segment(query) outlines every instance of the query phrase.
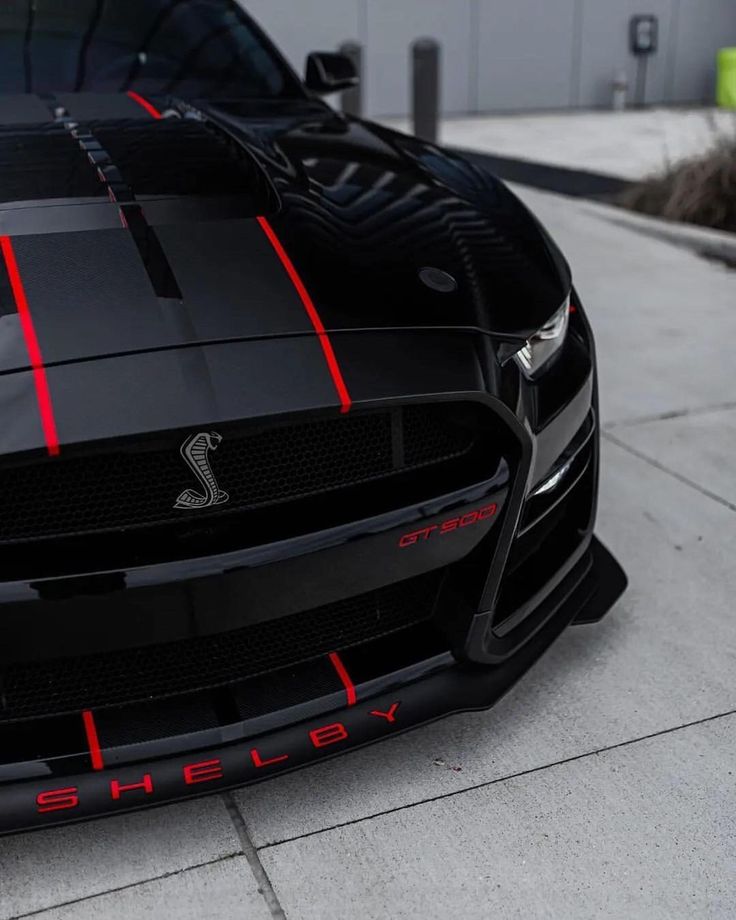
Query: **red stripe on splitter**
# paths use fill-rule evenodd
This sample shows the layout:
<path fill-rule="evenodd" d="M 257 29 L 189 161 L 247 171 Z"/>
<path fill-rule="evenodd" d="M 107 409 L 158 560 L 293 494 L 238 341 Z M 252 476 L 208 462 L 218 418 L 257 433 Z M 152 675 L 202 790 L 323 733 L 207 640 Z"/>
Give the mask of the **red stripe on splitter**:
<path fill-rule="evenodd" d="M 356 690 L 354 685 L 341 658 L 337 652 L 329 653 L 329 658 L 342 682 L 346 692 L 347 704 L 349 706 L 355 705 L 357 698 Z"/>
<path fill-rule="evenodd" d="M 128 90 L 127 95 L 147 112 L 155 119 L 162 119 L 163 117 L 160 111 L 147 100 L 136 92 Z"/>
<path fill-rule="evenodd" d="M 346 413 L 351 409 L 352 401 L 345 383 L 331 343 L 317 310 L 306 287 L 287 253 L 269 222 L 265 217 L 259 216 L 257 220 L 270 242 L 291 280 L 297 292 L 317 334 L 331 375 L 341 403 L 341 412 Z"/>
<path fill-rule="evenodd" d="M 88 748 L 90 755 L 93 769 L 97 771 L 104 769 L 104 763 L 100 746 L 95 722 L 93 712 L 89 710 L 84 710 L 82 714 L 85 731 L 87 739 Z"/>
<path fill-rule="evenodd" d="M 0 244 L 18 313 L 32 369 L 42 426 L 49 456 L 57 456 L 60 450 L 53 409 L 42 355 L 10 237 L 3 235 L 0 239 Z"/>

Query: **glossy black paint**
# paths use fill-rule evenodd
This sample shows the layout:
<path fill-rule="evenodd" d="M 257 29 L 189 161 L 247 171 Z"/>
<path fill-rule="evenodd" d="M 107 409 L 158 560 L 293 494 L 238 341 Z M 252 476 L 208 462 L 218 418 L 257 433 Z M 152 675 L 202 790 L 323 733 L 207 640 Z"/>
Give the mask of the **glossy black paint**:
<path fill-rule="evenodd" d="M 486 709 L 498 702 L 570 623 L 589 622 L 588 610 L 599 620 L 615 601 L 626 585 L 619 568 L 604 548 L 595 541 L 591 550 L 591 567 L 545 625 L 520 653 L 494 669 L 468 664 L 459 664 L 449 655 L 439 653 L 419 666 L 395 670 L 389 677 L 359 686 L 360 700 L 357 706 L 342 709 L 338 692 L 319 700 L 317 712 L 301 706 L 301 719 L 280 726 L 273 719 L 262 723 L 263 733 L 254 724 L 228 727 L 227 731 L 189 739 L 190 753 L 177 753 L 179 738 L 139 753 L 134 765 L 112 758 L 107 770 L 101 773 L 87 771 L 61 777 L 44 776 L 0 788 L 1 811 L 0 832 L 35 829 L 154 806 L 257 782 L 395 735 L 456 712 Z M 44 794 L 54 802 L 76 800 L 74 807 L 40 812 L 37 803 Z M 186 776 L 200 780 L 188 785 Z"/>
<path fill-rule="evenodd" d="M 252 217 L 268 215 L 318 305 L 326 330 L 410 327 L 477 329 L 506 338 L 527 338 L 558 308 L 570 288 L 570 273 L 555 247 L 514 196 L 500 182 L 457 157 L 407 137 L 338 116 L 321 106 L 305 103 L 283 104 L 270 113 L 242 103 L 197 109 L 209 120 L 152 119 L 126 96 L 127 121 L 107 120 L 106 110 L 117 110 L 117 97 L 96 96 L 93 104 L 85 98 L 85 130 L 99 139 L 157 235 L 183 295 L 178 310 L 159 302 L 130 233 L 120 223 L 117 204 L 99 201 L 104 189 L 82 150 L 62 125 L 5 127 L 0 142 L 15 151 L 18 179 L 9 173 L 0 192 L 0 231 L 17 238 L 18 260 L 32 297 L 42 350 L 47 364 L 177 345 L 310 331 L 308 320 Z M 426 266 L 442 269 L 458 280 L 457 292 L 431 291 L 418 276 Z M 33 152 L 45 170 L 43 183 L 27 183 L 24 159 Z M 23 354 L 4 354 L 2 369 L 23 368 Z M 73 292 L 63 317 L 56 306 L 58 296 Z M 111 320 L 102 327 L 92 321 L 104 308 Z M 71 118 L 77 119 L 73 97 L 64 99 Z M 231 196 L 240 196 L 239 217 Z M 155 100 L 165 112 L 172 102 Z"/>
<path fill-rule="evenodd" d="M 503 461 L 461 488 L 441 480 L 419 501 L 396 489 L 389 506 L 326 527 L 318 513 L 291 523 L 286 537 L 274 541 L 250 532 L 226 551 L 188 552 L 141 541 L 140 555 L 107 555 L 80 535 L 79 553 L 56 541 L 32 541 L 0 562 L 0 669 L 155 645 L 227 632 L 318 608 L 435 571 L 446 571 L 435 621 L 438 647 L 415 633 L 346 650 L 359 702 L 333 718 L 350 731 L 330 753 L 457 710 L 491 705 L 571 620 L 598 620 L 623 590 L 626 577 L 594 538 L 598 466 L 596 374 L 592 334 L 577 294 L 567 342 L 548 371 L 532 384 L 509 358 L 562 304 L 573 288 L 569 267 L 546 231 L 501 182 L 453 153 L 365 122 L 343 117 L 307 95 L 277 100 L 146 98 L 144 104 L 125 94 L 59 93 L 57 97 L 0 96 L 0 235 L 11 238 L 41 353 L 60 444 L 60 457 L 46 457 L 37 383 L 9 275 L 0 279 L 0 467 L 63 463 L 67 457 L 130 450 L 161 437 L 181 443 L 194 432 L 339 417 L 342 401 L 323 345 L 327 337 L 350 396 L 350 414 L 434 403 L 472 404 L 482 410 Z M 291 752 L 278 771 L 316 757 L 310 738 L 345 702 L 331 671 L 331 692 L 273 708 L 246 725 L 218 695 L 216 726 L 121 742 L 104 720 L 136 721 L 125 705 L 100 712 L 106 765 L 122 783 L 152 769 L 157 793 L 109 804 L 110 771 L 92 772 L 78 713 L 57 708 L 53 720 L 0 726 L 0 831 L 40 826 L 232 786 L 261 777 L 243 761 L 254 743 L 273 753 L 283 743 Z M 83 801 L 78 808 L 38 813 L 38 776 L 51 773 L 54 788 L 76 787 Z M 498 512 L 482 522 L 401 548 L 407 532 L 436 529 L 493 502 Z M 229 765 L 222 781 L 180 788 L 183 765 L 215 758 Z M 320 315 L 321 334 L 259 219 L 273 228 Z M 575 475 L 549 502 L 529 499 L 531 491 L 571 456 Z M 400 725 L 370 715 L 400 700 Z M 454 283 L 426 284 L 427 277 L 450 278 Z"/>

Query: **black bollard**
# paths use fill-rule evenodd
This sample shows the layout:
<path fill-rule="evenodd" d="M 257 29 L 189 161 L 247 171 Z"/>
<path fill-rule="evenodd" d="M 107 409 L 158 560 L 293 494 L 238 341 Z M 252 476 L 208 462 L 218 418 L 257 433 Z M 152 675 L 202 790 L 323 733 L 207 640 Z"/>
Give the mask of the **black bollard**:
<path fill-rule="evenodd" d="M 350 58 L 354 63 L 359 80 L 356 86 L 343 92 L 341 98 L 341 108 L 343 113 L 362 118 L 363 110 L 363 93 L 362 89 L 363 69 L 363 50 L 362 45 L 356 42 L 346 42 L 339 46 L 339 52 Z"/>
<path fill-rule="evenodd" d="M 412 77 L 413 92 L 412 99 L 413 131 L 416 136 L 436 144 L 438 137 L 440 91 L 440 44 L 433 39 L 418 39 L 411 45 Z"/>

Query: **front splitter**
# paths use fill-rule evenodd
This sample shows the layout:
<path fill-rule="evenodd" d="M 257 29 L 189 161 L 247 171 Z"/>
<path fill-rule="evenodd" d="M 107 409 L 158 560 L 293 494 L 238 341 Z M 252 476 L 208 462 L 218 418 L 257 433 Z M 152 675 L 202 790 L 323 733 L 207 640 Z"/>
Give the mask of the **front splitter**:
<path fill-rule="evenodd" d="M 590 577 L 520 651 L 504 663 L 490 667 L 456 663 L 393 691 L 362 699 L 359 686 L 355 705 L 331 712 L 328 716 L 295 724 L 260 736 L 179 755 L 78 775 L 44 778 L 0 787 L 0 834 L 31 830 L 155 806 L 247 785 L 395 735 L 454 713 L 486 709 L 494 705 L 531 666 L 573 620 L 599 619 L 621 593 L 604 590 L 609 579 L 595 579 L 596 565 Z"/>

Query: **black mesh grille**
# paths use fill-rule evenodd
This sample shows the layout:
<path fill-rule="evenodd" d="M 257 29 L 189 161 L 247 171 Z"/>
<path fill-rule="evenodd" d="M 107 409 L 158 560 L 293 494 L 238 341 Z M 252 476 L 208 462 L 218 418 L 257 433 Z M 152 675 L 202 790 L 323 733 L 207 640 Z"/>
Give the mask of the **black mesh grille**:
<path fill-rule="evenodd" d="M 433 412 L 428 412 L 426 407 L 418 407 L 405 408 L 403 415 L 404 463 L 410 467 L 416 467 L 435 462 L 439 459 L 452 457 L 469 448 L 472 442 L 469 428 L 464 428 L 464 439 L 458 440 L 461 431 L 456 424 L 448 424 L 451 420 L 455 422 L 461 421 L 457 409 L 449 410 L 455 414 L 449 416 L 446 409 L 438 408 Z M 440 423 L 441 418 L 445 423 Z"/>
<path fill-rule="evenodd" d="M 135 702 L 224 685 L 295 664 L 384 636 L 431 617 L 444 570 L 437 571 L 306 612 L 216 635 L 112 653 L 9 666 L 2 675 L 2 702 L 0 722 Z"/>
<path fill-rule="evenodd" d="M 38 461 L 30 465 L 0 468 L 0 489 L 5 501 L 0 523 L 0 544 L 50 537 L 78 535 L 218 517 L 318 495 L 382 479 L 462 456 L 472 450 L 478 431 L 465 424 L 454 407 L 425 406 L 391 412 L 377 412 L 247 432 L 220 430 L 224 438 L 208 456 L 219 486 L 227 492 L 229 500 L 208 509 L 184 510 L 174 507 L 179 495 L 187 489 L 202 490 L 180 454 L 181 434 L 165 445 L 126 445 L 116 452 Z"/>

